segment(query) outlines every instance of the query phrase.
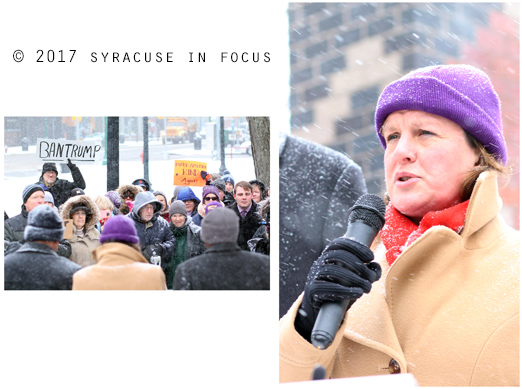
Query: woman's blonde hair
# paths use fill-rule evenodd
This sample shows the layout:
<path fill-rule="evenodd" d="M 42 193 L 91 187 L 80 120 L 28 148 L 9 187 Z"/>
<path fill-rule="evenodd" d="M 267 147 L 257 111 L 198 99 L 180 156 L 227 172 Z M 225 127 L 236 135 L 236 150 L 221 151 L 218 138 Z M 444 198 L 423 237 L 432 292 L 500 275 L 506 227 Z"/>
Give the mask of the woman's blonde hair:
<path fill-rule="evenodd" d="M 111 213 L 114 209 L 114 205 L 113 204 L 108 197 L 99 195 L 94 199 L 94 201 L 100 210 L 102 209 L 106 209 L 111 211 Z"/>

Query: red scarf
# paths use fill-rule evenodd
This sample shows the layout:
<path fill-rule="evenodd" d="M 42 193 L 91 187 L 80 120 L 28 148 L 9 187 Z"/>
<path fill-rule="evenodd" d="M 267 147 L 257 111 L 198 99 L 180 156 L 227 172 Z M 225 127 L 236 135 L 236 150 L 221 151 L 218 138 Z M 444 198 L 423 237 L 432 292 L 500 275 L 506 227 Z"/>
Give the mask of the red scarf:
<path fill-rule="evenodd" d="M 433 226 L 446 226 L 459 234 L 464 224 L 467 209 L 469 204 L 469 200 L 464 202 L 443 210 L 430 212 L 426 214 L 418 225 L 399 212 L 391 204 L 387 207 L 385 215 L 385 224 L 380 234 L 382 241 L 387 249 L 386 256 L 387 262 L 391 265 L 400 254 L 410 245 L 426 231 Z"/>

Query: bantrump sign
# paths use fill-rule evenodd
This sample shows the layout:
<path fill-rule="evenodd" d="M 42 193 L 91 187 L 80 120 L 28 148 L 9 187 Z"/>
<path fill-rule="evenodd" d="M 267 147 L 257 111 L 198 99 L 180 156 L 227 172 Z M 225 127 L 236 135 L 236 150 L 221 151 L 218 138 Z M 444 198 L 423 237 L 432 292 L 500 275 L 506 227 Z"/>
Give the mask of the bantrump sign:
<path fill-rule="evenodd" d="M 100 162 L 103 158 L 103 154 L 101 151 L 101 142 L 46 139 L 37 138 L 37 158 L 42 161 L 51 162 L 65 162 L 65 164 L 69 158 L 72 162 Z"/>

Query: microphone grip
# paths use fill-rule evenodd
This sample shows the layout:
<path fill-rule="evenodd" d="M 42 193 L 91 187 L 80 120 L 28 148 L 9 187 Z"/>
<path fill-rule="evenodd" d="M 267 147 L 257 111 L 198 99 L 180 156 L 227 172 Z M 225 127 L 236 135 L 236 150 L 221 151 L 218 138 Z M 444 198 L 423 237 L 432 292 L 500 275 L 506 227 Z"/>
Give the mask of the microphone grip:
<path fill-rule="evenodd" d="M 345 301 L 333 302 L 325 302 L 322 304 L 315 322 L 311 335 L 311 341 L 313 346 L 318 349 L 323 350 L 329 347 L 332 343 L 347 310 L 350 300 L 343 300 Z"/>
<path fill-rule="evenodd" d="M 325 302 L 322 304 L 312 330 L 311 337 L 312 345 L 318 349 L 323 350 L 327 348 L 331 345 L 345 315 L 351 300 L 346 300 L 337 302 Z M 354 240 L 368 247 L 371 245 L 378 233 L 377 229 L 363 222 L 354 221 L 349 224 L 345 237 L 349 239 Z"/>

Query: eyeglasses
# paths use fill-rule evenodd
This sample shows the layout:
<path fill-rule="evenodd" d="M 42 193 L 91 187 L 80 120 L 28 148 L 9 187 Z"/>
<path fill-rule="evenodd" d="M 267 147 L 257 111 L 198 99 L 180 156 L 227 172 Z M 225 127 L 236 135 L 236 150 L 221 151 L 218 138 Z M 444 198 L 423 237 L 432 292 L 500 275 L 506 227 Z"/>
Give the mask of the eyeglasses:
<path fill-rule="evenodd" d="M 208 197 L 208 196 L 203 199 L 206 201 L 217 201 L 218 198 L 216 197 Z"/>

